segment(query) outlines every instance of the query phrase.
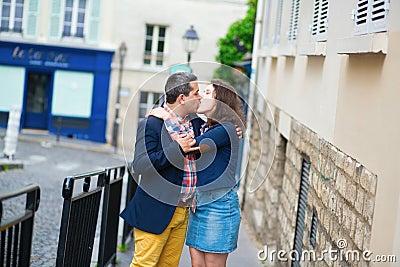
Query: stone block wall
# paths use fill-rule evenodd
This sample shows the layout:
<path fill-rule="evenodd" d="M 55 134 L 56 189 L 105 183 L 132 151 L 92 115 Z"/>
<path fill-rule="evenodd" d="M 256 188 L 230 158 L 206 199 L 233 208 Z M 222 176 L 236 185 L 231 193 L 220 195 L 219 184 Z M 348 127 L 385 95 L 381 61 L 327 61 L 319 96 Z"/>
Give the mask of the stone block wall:
<path fill-rule="evenodd" d="M 250 139 L 250 156 L 245 185 L 248 189 L 249 179 L 254 173 L 257 181 L 261 181 L 267 173 L 265 170 L 271 167 L 265 180 L 255 192 L 246 191 L 246 200 L 244 206 L 244 214 L 252 229 L 256 239 L 260 246 L 268 245 L 269 249 L 282 250 L 290 252 L 293 248 L 299 197 L 300 182 L 303 158 L 308 158 L 311 164 L 307 197 L 307 204 L 303 240 L 303 250 L 314 250 L 318 256 L 325 249 L 338 249 L 338 240 L 346 240 L 339 245 L 347 244 L 341 250 L 342 254 L 348 251 L 357 251 L 361 253 L 369 248 L 374 211 L 377 177 L 359 162 L 322 138 L 308 128 L 292 118 L 289 141 L 285 139 L 277 130 L 274 123 L 263 116 L 263 112 L 253 115 L 252 132 Z M 323 261 L 313 262 L 302 262 L 300 266 L 368 266 L 367 262 L 347 260 L 330 261 L 329 257 L 325 257 Z M 314 248 L 310 242 L 310 235 L 313 210 L 317 215 L 316 242 Z M 275 124 L 279 119 L 279 109 L 274 107 L 274 114 Z M 274 261 L 276 266 L 288 266 L 287 262 Z"/>

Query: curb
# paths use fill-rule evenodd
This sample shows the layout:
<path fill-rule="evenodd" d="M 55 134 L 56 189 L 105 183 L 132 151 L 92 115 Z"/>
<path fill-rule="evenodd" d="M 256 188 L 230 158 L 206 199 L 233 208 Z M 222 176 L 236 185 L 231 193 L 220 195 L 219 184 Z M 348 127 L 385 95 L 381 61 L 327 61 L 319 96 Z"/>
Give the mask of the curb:
<path fill-rule="evenodd" d="M 75 142 L 70 141 L 66 142 L 61 139 L 60 141 L 52 140 L 49 138 L 31 137 L 23 135 L 19 135 L 18 140 L 21 141 L 33 143 L 38 143 L 45 147 L 52 147 L 52 146 L 68 148 L 73 149 L 89 151 L 109 154 L 113 154 L 114 152 L 114 148 L 108 144 L 81 144 L 78 142 L 85 142 L 83 141 L 74 139 Z M 117 153 L 115 154 L 122 155 L 121 153 Z"/>
<path fill-rule="evenodd" d="M 22 161 L 17 160 L 1 159 L 0 160 L 0 172 L 5 171 L 6 171 L 14 169 L 21 169 L 23 168 L 23 164 Z"/>

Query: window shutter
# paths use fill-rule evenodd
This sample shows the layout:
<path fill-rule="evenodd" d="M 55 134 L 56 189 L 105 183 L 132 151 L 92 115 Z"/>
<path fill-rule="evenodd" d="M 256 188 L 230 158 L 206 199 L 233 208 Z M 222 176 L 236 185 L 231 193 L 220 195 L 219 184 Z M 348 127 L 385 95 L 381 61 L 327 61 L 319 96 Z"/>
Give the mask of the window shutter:
<path fill-rule="evenodd" d="M 320 40 L 326 40 L 327 31 L 328 23 L 328 18 L 329 4 L 328 0 L 322 0 L 321 3 L 320 11 L 319 30 Z"/>
<path fill-rule="evenodd" d="M 52 0 L 51 3 L 50 25 L 49 32 L 49 38 L 52 39 L 61 39 L 62 28 L 63 24 L 63 16 L 64 4 L 64 0 Z"/>
<path fill-rule="evenodd" d="M 305 222 L 305 215 L 307 207 L 307 198 L 309 182 L 310 168 L 311 165 L 309 160 L 307 158 L 303 158 L 300 185 L 297 213 L 295 233 L 293 250 L 298 252 L 297 256 L 302 254 L 303 239 Z M 300 267 L 300 259 L 294 259 L 292 262 L 292 266 L 296 267 Z"/>
<path fill-rule="evenodd" d="M 289 42 L 293 43 L 297 38 L 298 25 L 299 13 L 300 4 L 300 0 L 292 0 L 292 3 L 290 21 L 288 35 L 287 35 Z"/>
<path fill-rule="evenodd" d="M 355 24 L 354 33 L 357 35 L 386 31 L 387 29 L 387 15 L 389 8 L 389 0 L 358 0 L 354 18 Z"/>
<path fill-rule="evenodd" d="M 311 28 L 311 32 L 312 36 L 316 36 L 318 32 L 319 20 L 319 16 L 320 0 L 315 0 L 314 3 L 314 8 L 312 22 Z"/>
<path fill-rule="evenodd" d="M 24 19 L 25 24 L 23 28 L 24 28 L 24 37 L 29 38 L 36 38 L 38 26 L 38 20 L 39 4 L 39 0 L 29 0 L 27 7 L 27 11 L 25 13 L 25 21 Z"/>
<path fill-rule="evenodd" d="M 283 4 L 283 0 L 278 0 L 277 7 L 276 22 L 275 27 L 274 40 L 274 44 L 279 44 L 280 40 L 281 23 L 282 17 Z"/>
<path fill-rule="evenodd" d="M 263 32 L 261 45 L 264 47 L 268 46 L 269 41 L 269 37 L 270 31 L 269 32 L 270 22 L 271 17 L 270 19 L 271 0 L 265 0 L 267 1 L 263 4 L 265 5 L 264 9 L 264 13 Z"/>
<path fill-rule="evenodd" d="M 101 0 L 94 0 L 92 1 L 91 1 L 89 21 L 88 26 L 88 30 L 87 41 L 90 43 L 97 43 L 99 39 L 100 27 L 101 6 L 102 2 Z"/>
<path fill-rule="evenodd" d="M 327 37 L 328 13 L 329 15 L 329 1 L 327 0 L 315 0 L 314 2 L 314 6 L 313 19 L 311 29 L 311 33 L 314 41 L 325 41 Z"/>
<path fill-rule="evenodd" d="M 368 9 L 369 11 L 369 1 L 367 0 L 358 0 L 357 6 L 354 19 L 355 21 L 355 34 L 364 34 L 368 32 L 368 28 L 369 14 Z"/>
<path fill-rule="evenodd" d="M 372 2 L 370 6 L 371 10 L 371 12 L 370 16 L 371 20 L 369 28 L 369 33 L 386 31 L 387 20 L 388 6 L 388 0 L 373 0 L 370 2 Z"/>

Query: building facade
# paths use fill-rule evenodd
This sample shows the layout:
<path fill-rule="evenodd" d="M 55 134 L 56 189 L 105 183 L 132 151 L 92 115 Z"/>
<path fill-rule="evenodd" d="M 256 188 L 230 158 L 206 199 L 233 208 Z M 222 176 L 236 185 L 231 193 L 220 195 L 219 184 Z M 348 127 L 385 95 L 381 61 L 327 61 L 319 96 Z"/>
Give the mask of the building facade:
<path fill-rule="evenodd" d="M 270 249 L 292 252 L 289 258 L 306 251 L 313 251 L 320 255 L 329 248 L 348 255 L 338 260 L 327 256 L 320 260 L 288 260 L 294 266 L 398 266 L 400 259 L 400 198 L 399 139 L 400 129 L 396 119 L 400 110 L 395 101 L 400 97 L 398 67 L 400 32 L 399 22 L 400 6 L 398 1 L 378 0 L 301 1 L 297 0 L 259 0 L 253 54 L 253 72 L 250 102 L 254 113 L 249 117 L 250 143 L 245 187 L 251 185 L 255 190 L 246 193 L 244 212 L 252 227 L 260 246 L 268 245 Z M 372 251 L 371 262 L 361 256 L 364 251 Z M 287 266 L 288 262 L 274 260 L 275 265 Z M 360 256 L 359 260 L 352 258 L 351 252 Z M 255 186 L 251 181 L 258 181 Z"/>
<path fill-rule="evenodd" d="M 130 158 L 132 154 L 137 124 L 158 100 L 162 96 L 166 79 L 171 71 L 170 67 L 179 64 L 186 65 L 188 54 L 185 50 L 182 38 L 186 31 L 192 26 L 199 36 L 198 47 L 191 55 L 190 67 L 200 80 L 210 80 L 216 67 L 215 58 L 218 52 L 217 43 L 218 39 L 225 36 L 231 24 L 238 19 L 245 17 L 247 9 L 246 1 L 240 0 L 219 0 L 215 1 L 203 0 L 177 0 L 165 1 L 159 0 L 147 1 L 143 0 L 135 1 L 122 0 L 115 3 L 115 14 L 113 38 L 117 46 L 124 42 L 127 48 L 126 56 L 124 60 L 123 71 L 120 72 L 120 58 L 117 50 L 112 66 L 113 70 L 111 80 L 109 104 L 107 140 L 112 144 L 116 109 L 117 96 L 119 93 L 120 99 L 118 122 L 120 122 L 117 141 L 119 149 L 123 148 L 127 151 L 126 155 Z M 122 72 L 121 84 L 119 79 Z"/>
<path fill-rule="evenodd" d="M 106 1 L 98 0 L 24 0 L 0 0 L 1 14 L 0 37 L 0 79 L 4 82 L 1 88 L 0 113 L 0 126 L 6 127 L 10 108 L 17 105 L 22 109 L 21 122 L 21 129 L 37 129 L 74 138 L 84 139 L 100 142 L 106 142 L 107 107 L 109 84 L 111 69 L 111 62 L 114 51 L 108 32 L 108 25 L 101 23 L 101 19 L 110 17 Z"/>
<path fill-rule="evenodd" d="M 85 139 L 100 142 L 106 142 L 107 108 L 112 57 L 114 53 L 114 49 L 108 34 L 107 25 L 101 21 L 111 19 L 106 0 L 54 0 L 50 1 L 38 0 L 4 0 L 0 2 L 1 9 L 0 40 L 0 76 L 3 83 L 1 87 L 0 110 L 0 126 L 6 127 L 10 108 L 17 105 L 22 109 L 21 128 L 38 129 L 74 138 Z"/>

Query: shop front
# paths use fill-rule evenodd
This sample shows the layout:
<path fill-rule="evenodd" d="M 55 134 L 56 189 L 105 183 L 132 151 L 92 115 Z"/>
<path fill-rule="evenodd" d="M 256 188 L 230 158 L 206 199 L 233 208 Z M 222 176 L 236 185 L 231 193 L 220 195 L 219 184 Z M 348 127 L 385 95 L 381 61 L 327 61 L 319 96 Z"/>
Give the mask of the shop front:
<path fill-rule="evenodd" d="M 73 138 L 89 140 L 99 142 L 106 142 L 105 136 L 107 121 L 107 108 L 112 56 L 114 52 L 110 50 L 101 50 L 32 44 L 12 42 L 0 42 L 0 127 L 7 127 L 8 116 L 11 107 L 18 106 L 22 109 L 21 122 L 21 128 L 28 129 L 38 129 Z"/>

